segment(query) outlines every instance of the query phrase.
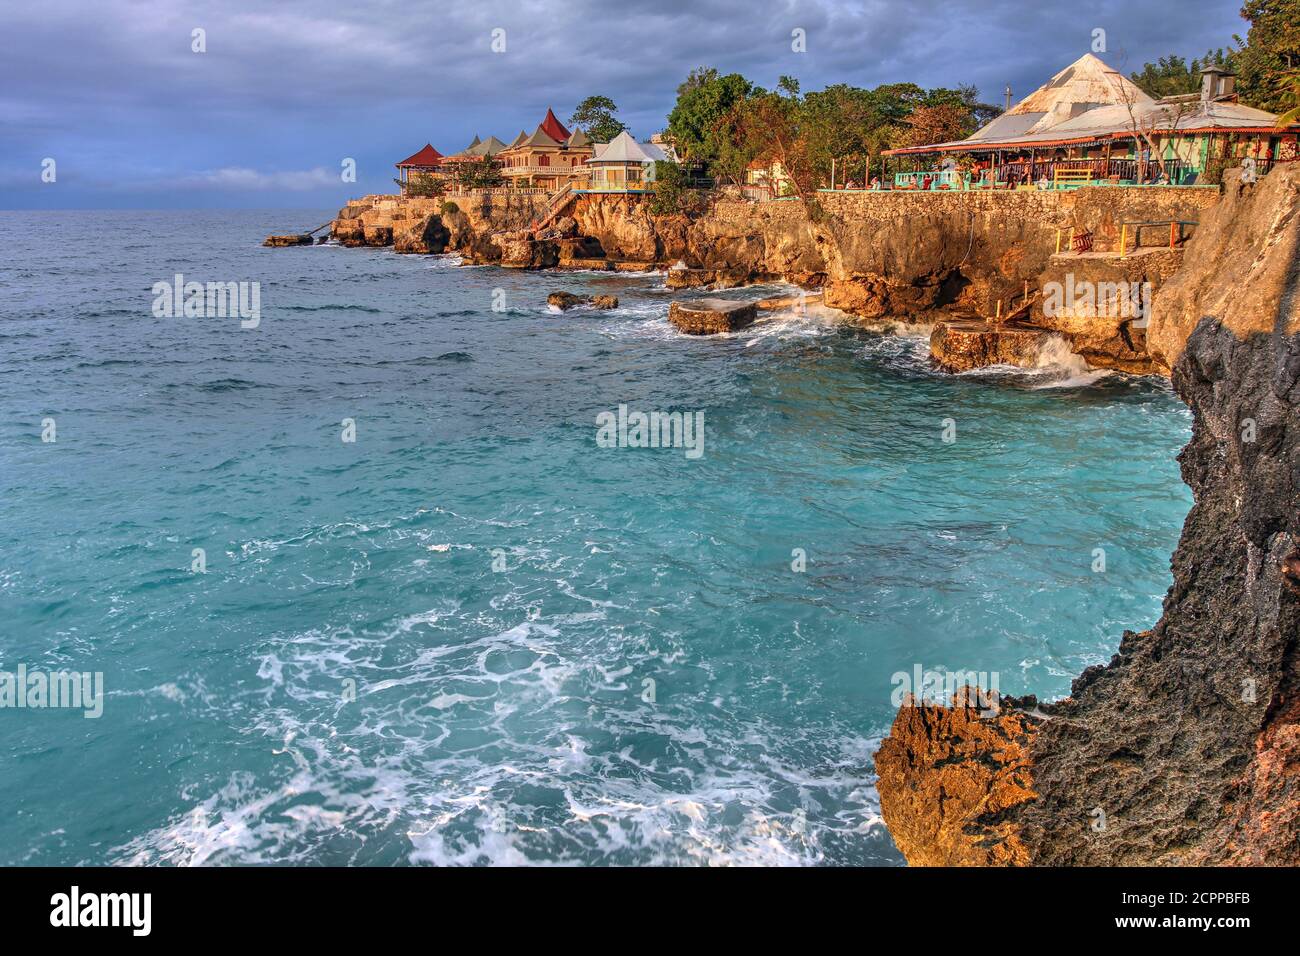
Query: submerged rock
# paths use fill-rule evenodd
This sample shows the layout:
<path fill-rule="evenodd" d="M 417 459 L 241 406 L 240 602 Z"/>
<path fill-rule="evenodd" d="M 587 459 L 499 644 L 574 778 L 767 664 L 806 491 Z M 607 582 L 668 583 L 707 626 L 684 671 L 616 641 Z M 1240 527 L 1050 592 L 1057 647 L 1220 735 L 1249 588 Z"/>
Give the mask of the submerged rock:
<path fill-rule="evenodd" d="M 548 305 L 564 311 L 587 303 L 589 298 L 564 291 L 558 291 L 550 294 L 547 299 Z"/>
<path fill-rule="evenodd" d="M 822 294 L 818 292 L 784 296 L 779 296 L 763 299 L 755 303 L 756 307 L 759 311 L 774 311 L 801 310 L 807 306 L 822 305 Z"/>
<path fill-rule="evenodd" d="M 961 372 L 993 365 L 1004 364 L 1027 368 L 1035 365 L 1042 348 L 1052 333 L 1043 329 L 1017 324 L 997 326 L 981 320 L 955 320 L 936 323 L 931 335 L 930 344 L 931 356 L 938 366 L 949 372 Z"/>
<path fill-rule="evenodd" d="M 757 315 L 756 304 L 713 298 L 692 300 L 676 301 L 671 304 L 668 319 L 680 330 L 688 334 L 703 335 L 735 331 L 753 323 Z"/>
<path fill-rule="evenodd" d="M 732 288 L 750 284 L 758 280 L 758 276 L 748 268 L 721 268 L 717 269 L 670 269 L 665 276 L 665 286 L 670 289 L 710 288 L 715 289 Z"/>
<path fill-rule="evenodd" d="M 616 309 L 620 302 L 616 296 L 606 294 L 590 296 L 579 295 L 563 291 L 558 291 L 550 294 L 547 300 L 548 304 L 563 311 L 580 306 L 589 306 L 599 309 Z"/>
<path fill-rule="evenodd" d="M 313 244 L 313 237 L 309 234 L 286 234 L 284 235 L 271 235 L 267 237 L 263 244 L 265 247 L 285 247 L 292 246 L 309 245 Z"/>

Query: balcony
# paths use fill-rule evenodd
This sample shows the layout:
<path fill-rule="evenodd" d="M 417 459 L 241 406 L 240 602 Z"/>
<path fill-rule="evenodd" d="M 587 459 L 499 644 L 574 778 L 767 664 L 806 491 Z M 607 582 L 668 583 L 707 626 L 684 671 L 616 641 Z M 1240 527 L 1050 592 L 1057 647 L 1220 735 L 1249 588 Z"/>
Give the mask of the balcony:
<path fill-rule="evenodd" d="M 501 175 L 508 177 L 543 176 L 568 178 L 581 175 L 586 175 L 588 171 L 580 166 L 536 166 L 531 165 L 527 166 L 503 166 L 500 171 Z"/>

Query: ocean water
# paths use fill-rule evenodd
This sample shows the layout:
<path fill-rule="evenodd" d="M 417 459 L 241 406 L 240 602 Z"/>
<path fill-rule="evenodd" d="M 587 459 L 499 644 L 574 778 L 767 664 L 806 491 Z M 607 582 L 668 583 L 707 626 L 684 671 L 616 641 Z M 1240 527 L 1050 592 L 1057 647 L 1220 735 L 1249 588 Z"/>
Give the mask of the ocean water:
<path fill-rule="evenodd" d="M 831 314 L 778 314 L 737 335 L 695 339 L 672 331 L 662 275 L 532 274 L 378 250 L 260 248 L 262 237 L 327 220 L 327 212 L 0 213 L 7 241 L 0 267 L 0 667 L 102 673 L 103 715 L 91 720 L 75 709 L 0 708 L 0 864 L 902 864 L 880 817 L 870 758 L 892 719 L 899 673 L 948 669 L 994 673 L 1003 693 L 1062 696 L 1079 670 L 1110 658 L 1124 629 L 1151 626 L 1170 581 L 1167 562 L 1191 500 L 1173 460 L 1190 430 L 1189 413 L 1159 380 L 1095 374 L 1056 354 L 1041 369 L 944 376 L 928 368 L 925 338 L 857 327 Z M 151 286 L 179 273 L 192 280 L 260 282 L 261 325 L 245 330 L 237 318 L 155 318 Z M 623 404 L 634 410 L 704 412 L 705 451 L 598 447 L 596 417 Z M 619 310 L 551 313 L 544 296 L 555 289 L 618 294 Z M 725 293 L 748 299 L 783 290 L 771 287 Z"/>

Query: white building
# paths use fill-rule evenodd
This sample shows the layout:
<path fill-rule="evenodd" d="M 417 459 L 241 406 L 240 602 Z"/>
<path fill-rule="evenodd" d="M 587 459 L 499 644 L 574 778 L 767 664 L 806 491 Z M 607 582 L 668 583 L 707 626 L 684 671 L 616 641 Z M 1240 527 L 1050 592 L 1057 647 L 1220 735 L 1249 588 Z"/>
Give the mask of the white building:
<path fill-rule="evenodd" d="M 655 177 L 655 162 L 667 160 L 667 155 L 661 147 L 653 143 L 638 143 L 627 131 L 623 131 L 607 144 L 596 144 L 593 158 L 586 160 L 590 173 L 590 182 L 586 189 L 590 191 L 636 193 L 649 191 Z"/>

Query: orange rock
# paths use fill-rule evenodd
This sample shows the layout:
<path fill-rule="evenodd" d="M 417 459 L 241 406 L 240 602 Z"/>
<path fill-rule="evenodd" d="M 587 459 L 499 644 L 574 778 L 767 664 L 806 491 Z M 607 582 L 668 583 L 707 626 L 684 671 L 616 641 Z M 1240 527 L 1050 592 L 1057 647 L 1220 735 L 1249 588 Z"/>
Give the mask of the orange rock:
<path fill-rule="evenodd" d="M 954 698 L 953 707 L 907 702 L 898 712 L 889 736 L 881 743 L 875 761 L 882 812 L 888 829 L 910 865 L 923 866 L 1027 865 L 1032 861 L 1015 824 L 1002 819 L 1007 810 L 1035 799 L 1028 749 L 1037 733 L 1029 716 L 1004 709 L 998 715 L 982 717 L 979 710 Z"/>

